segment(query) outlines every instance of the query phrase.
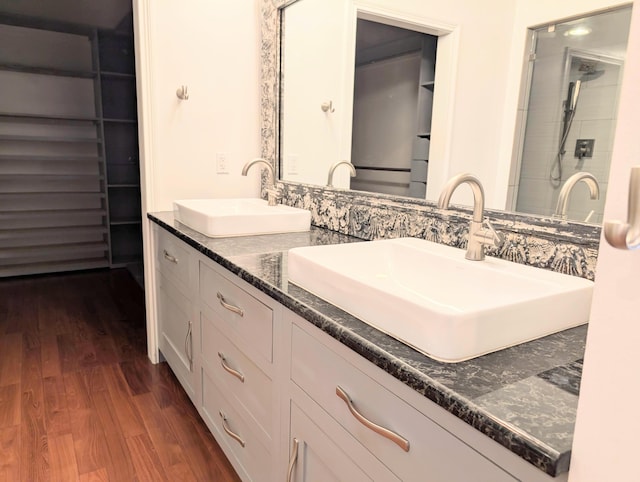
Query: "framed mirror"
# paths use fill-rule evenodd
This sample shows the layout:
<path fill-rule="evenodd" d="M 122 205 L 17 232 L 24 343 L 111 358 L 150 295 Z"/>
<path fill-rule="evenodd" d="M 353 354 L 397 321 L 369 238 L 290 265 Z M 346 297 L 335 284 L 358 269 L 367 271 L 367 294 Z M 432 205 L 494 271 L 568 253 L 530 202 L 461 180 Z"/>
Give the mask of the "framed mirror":
<path fill-rule="evenodd" d="M 474 172 L 483 182 L 489 208 L 551 216 L 562 184 L 573 173 L 591 169 L 599 172 L 602 204 L 606 190 L 607 161 L 600 161 L 613 137 L 615 114 L 608 131 L 590 134 L 584 130 L 600 121 L 580 116 L 598 109 L 589 106 L 588 93 L 607 90 L 614 95 L 601 103 L 616 109 L 617 87 L 610 83 L 613 76 L 620 80 L 631 7 L 611 8 L 606 1 L 593 3 L 588 10 L 576 0 L 554 7 L 536 8 L 535 2 L 495 2 L 494 9 L 465 0 L 437 6 L 414 1 L 388 2 L 337 0 L 298 0 L 294 2 L 276 2 L 281 9 L 280 87 L 276 149 L 281 181 L 326 186 L 331 165 L 343 160 L 352 162 L 356 168 L 355 179 L 343 165 L 334 170 L 333 187 L 435 200 L 448 177 L 462 171 Z M 576 82 L 566 64 L 570 50 L 575 58 L 601 59 L 593 66 L 594 72 L 609 59 L 616 59 L 618 71 L 582 82 L 579 106 L 585 107 L 580 114 L 576 108 L 572 129 L 565 140 L 566 176 L 542 192 L 540 179 L 532 184 L 526 174 L 544 164 L 550 168 L 560 135 L 569 83 Z M 548 134 L 547 154 L 540 153 L 541 142 L 526 114 L 541 111 L 537 98 L 547 98 L 551 83 L 557 93 L 552 108 L 542 117 L 557 130 Z M 553 83 L 549 68 L 540 71 L 539 52 L 550 29 L 557 31 Z M 570 198 L 570 219 L 585 220 L 592 209 L 586 202 L 579 206 L 587 186 L 579 182 Z M 563 34 L 570 25 L 578 25 L 584 17 L 591 25 L 591 36 L 573 37 Z M 594 140 L 591 158 L 574 159 L 576 142 Z M 537 209 L 525 200 L 539 192 L 545 209 Z M 429 48 L 435 55 L 435 63 L 424 62 Z M 526 157 L 538 148 L 537 162 Z M 492 51 L 493 55 L 478 55 L 479 51 Z M 588 220 L 599 222 L 597 213 Z M 438 19 L 424 16 L 437 13 Z M 607 89 L 597 87 L 606 81 Z M 605 19 L 602 26 L 595 20 Z"/>

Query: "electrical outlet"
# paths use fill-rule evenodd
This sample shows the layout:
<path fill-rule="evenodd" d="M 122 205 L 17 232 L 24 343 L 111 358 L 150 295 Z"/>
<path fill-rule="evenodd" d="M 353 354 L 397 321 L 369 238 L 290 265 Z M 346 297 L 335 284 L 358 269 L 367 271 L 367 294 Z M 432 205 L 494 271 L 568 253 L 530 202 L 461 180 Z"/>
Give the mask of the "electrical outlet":
<path fill-rule="evenodd" d="M 298 173 L 298 156 L 295 154 L 291 154 L 287 156 L 287 174 L 293 175 L 297 175 Z"/>
<path fill-rule="evenodd" d="M 229 172 L 227 162 L 227 157 L 225 153 L 219 153 L 216 153 L 216 170 L 217 174 L 228 174 Z"/>

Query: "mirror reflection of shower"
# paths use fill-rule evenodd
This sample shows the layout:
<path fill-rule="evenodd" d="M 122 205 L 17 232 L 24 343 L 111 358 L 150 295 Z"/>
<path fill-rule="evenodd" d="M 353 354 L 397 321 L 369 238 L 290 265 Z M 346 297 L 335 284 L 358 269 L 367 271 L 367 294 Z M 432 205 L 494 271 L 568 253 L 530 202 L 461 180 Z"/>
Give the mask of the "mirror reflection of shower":
<path fill-rule="evenodd" d="M 531 31 L 531 47 L 526 75 L 526 90 L 523 94 L 521 113 L 523 126 L 517 139 L 516 157 L 513 163 L 513 183 L 510 187 L 510 204 L 506 207 L 516 211 L 551 216 L 554 212 L 562 186 L 571 176 L 579 172 L 590 172 L 597 180 L 601 188 L 600 199 L 591 199 L 589 191 L 582 183 L 575 188 L 567 207 L 567 219 L 600 223 L 604 209 L 622 73 L 623 61 L 626 51 L 631 8 L 625 7 L 602 12 L 588 17 L 578 18 L 544 26 Z"/>
<path fill-rule="evenodd" d="M 567 97 L 563 104 L 564 113 L 558 151 L 555 156 L 555 161 L 552 165 L 550 172 L 550 179 L 552 186 L 556 188 L 563 184 L 563 162 L 566 151 L 566 141 L 572 126 L 578 104 L 582 83 L 597 79 L 605 73 L 605 69 L 597 70 L 598 61 L 589 59 L 576 57 L 572 61 L 572 65 L 577 62 L 578 66 L 577 70 L 582 73 L 579 79 L 574 81 L 569 82 L 568 87 Z M 579 149 L 576 156 L 580 160 L 589 155 L 586 149 Z"/>

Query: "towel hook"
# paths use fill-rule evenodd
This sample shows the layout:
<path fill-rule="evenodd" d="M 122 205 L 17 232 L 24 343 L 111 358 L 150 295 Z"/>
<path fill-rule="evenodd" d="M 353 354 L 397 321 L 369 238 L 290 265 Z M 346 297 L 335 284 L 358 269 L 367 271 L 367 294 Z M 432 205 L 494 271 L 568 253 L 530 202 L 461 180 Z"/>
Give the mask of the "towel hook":
<path fill-rule="evenodd" d="M 189 99 L 188 88 L 186 85 L 183 85 L 177 89 L 176 93 L 177 97 L 181 100 L 187 100 Z"/>
<path fill-rule="evenodd" d="M 604 225 L 604 230 L 605 238 L 610 245 L 618 249 L 633 250 L 640 248 L 640 166 L 632 167 L 629 184 L 628 205 L 628 218 L 626 223 L 619 221 L 607 221 Z"/>
<path fill-rule="evenodd" d="M 326 102 L 326 101 L 321 104 L 321 109 L 323 112 L 327 112 L 331 113 L 335 112 L 335 107 L 334 109 L 332 101 L 331 101 Z"/>

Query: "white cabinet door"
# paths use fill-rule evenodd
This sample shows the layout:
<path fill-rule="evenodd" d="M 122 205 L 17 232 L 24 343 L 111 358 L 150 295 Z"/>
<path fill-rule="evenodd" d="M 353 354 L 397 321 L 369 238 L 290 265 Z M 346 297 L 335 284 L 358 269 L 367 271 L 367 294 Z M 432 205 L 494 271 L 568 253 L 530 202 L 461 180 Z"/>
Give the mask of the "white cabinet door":
<path fill-rule="evenodd" d="M 399 481 L 382 464 L 366 451 L 339 426 L 310 401 L 302 395 L 291 403 L 291 442 L 292 448 L 290 464 L 292 469 L 286 482 L 320 482 L 343 481 L 353 482 L 368 481 Z M 311 413 L 307 414 L 297 403 L 310 408 Z"/>

